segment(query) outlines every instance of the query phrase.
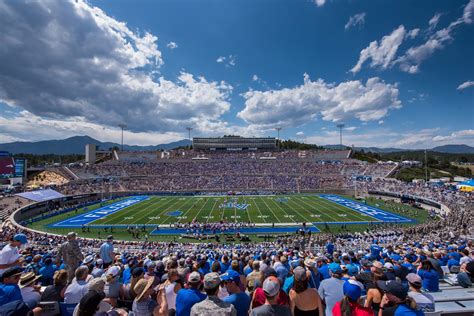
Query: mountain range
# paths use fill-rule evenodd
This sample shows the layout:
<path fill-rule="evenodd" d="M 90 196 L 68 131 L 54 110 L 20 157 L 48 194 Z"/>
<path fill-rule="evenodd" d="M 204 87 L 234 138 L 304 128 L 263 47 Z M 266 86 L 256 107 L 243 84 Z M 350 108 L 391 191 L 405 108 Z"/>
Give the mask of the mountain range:
<path fill-rule="evenodd" d="M 0 151 L 7 151 L 13 154 L 18 154 L 22 153 L 29 154 L 56 154 L 60 155 L 75 154 L 84 154 L 86 144 L 95 144 L 102 150 L 107 150 L 114 147 L 121 147 L 121 144 L 110 142 L 102 142 L 91 137 L 87 136 L 75 136 L 66 139 L 58 140 L 52 140 L 33 142 L 15 142 L 0 144 Z M 192 145 L 189 139 L 184 139 L 179 141 L 163 144 L 146 146 L 130 145 L 124 145 L 124 150 L 129 151 L 141 151 L 168 150 L 180 147 Z M 432 148 L 427 150 L 432 151 L 446 153 L 474 153 L 474 147 L 462 144 L 454 144 L 452 145 L 445 145 Z M 364 147 L 355 147 L 356 150 L 363 150 L 367 152 L 382 153 L 404 151 L 408 149 L 392 148 Z M 338 149 L 341 145 L 327 145 L 322 146 L 329 149 Z"/>

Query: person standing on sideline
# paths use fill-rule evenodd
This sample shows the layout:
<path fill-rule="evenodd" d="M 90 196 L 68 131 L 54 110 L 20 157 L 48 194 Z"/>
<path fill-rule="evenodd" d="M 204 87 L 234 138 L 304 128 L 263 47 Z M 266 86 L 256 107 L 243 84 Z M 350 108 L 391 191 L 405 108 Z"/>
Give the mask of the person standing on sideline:
<path fill-rule="evenodd" d="M 99 251 L 100 258 L 103 260 L 103 269 L 107 269 L 113 262 L 113 260 L 115 257 L 113 242 L 113 237 L 114 236 L 110 235 L 107 237 L 107 241 L 102 244 Z"/>
<path fill-rule="evenodd" d="M 67 234 L 67 241 L 60 246 L 56 260 L 59 267 L 61 258 L 63 259 L 68 275 L 68 283 L 71 283 L 75 275 L 75 272 L 84 257 L 81 251 L 77 240 L 76 239 L 76 232 L 71 232 Z"/>
<path fill-rule="evenodd" d="M 23 245 L 27 244 L 27 239 L 26 235 L 22 234 L 16 234 L 10 241 L 10 243 L 4 246 L 0 253 L 0 276 L 6 269 L 17 266 L 21 266 L 23 261 L 18 250 Z"/>

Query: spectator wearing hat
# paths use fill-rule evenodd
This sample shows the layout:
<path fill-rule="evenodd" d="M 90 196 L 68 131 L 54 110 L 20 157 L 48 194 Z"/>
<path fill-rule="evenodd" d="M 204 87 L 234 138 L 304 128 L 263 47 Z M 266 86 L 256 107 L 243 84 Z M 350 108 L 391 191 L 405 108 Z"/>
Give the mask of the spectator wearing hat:
<path fill-rule="evenodd" d="M 250 297 L 246 293 L 242 291 L 240 286 L 241 282 L 241 275 L 233 269 L 228 269 L 226 273 L 220 276 L 222 282 L 226 288 L 229 295 L 223 299 L 223 301 L 232 304 L 236 308 L 238 316 L 247 316 L 251 301 Z"/>
<path fill-rule="evenodd" d="M 88 276 L 88 270 L 87 266 L 81 266 L 76 269 L 75 274 L 75 281 L 70 284 L 66 289 L 64 296 L 64 303 L 69 304 L 78 304 L 81 299 L 88 291 L 88 285 L 86 280 Z M 68 276 L 69 279 L 69 273 Z"/>
<path fill-rule="evenodd" d="M 458 273 L 457 278 L 459 285 L 465 288 L 471 287 L 473 285 L 474 281 L 474 261 L 469 262 L 469 263 L 461 265 L 460 269 L 460 273 Z"/>
<path fill-rule="evenodd" d="M 52 284 L 53 282 L 54 274 L 57 269 L 55 265 L 53 265 L 53 263 L 52 258 L 48 256 L 49 257 L 43 258 L 43 265 L 39 270 L 39 275 L 41 275 L 41 279 L 40 279 L 42 286 L 48 286 Z"/>
<path fill-rule="evenodd" d="M 343 288 L 344 280 L 342 280 L 342 270 L 338 263 L 332 262 L 334 263 L 329 264 L 329 270 L 331 277 L 322 281 L 318 290 L 320 296 L 326 306 L 326 315 L 331 315 L 332 310 L 335 304 L 344 298 Z"/>
<path fill-rule="evenodd" d="M 23 270 L 17 266 L 15 267 L 10 267 L 4 270 L 0 278 L 0 306 L 18 300 L 22 301 L 22 296 L 20 288 L 18 284 Z"/>
<path fill-rule="evenodd" d="M 99 311 L 99 307 L 103 300 L 105 296 L 104 292 L 92 291 L 88 291 L 81 299 L 79 303 L 76 307 L 74 311 L 73 316 L 94 315 Z"/>
<path fill-rule="evenodd" d="M 401 282 L 393 280 L 383 281 L 377 281 L 379 287 L 384 291 L 384 295 L 381 302 L 379 312 L 379 316 L 419 316 L 424 315 L 424 312 L 417 309 L 416 301 L 408 297 L 408 290 Z"/>
<path fill-rule="evenodd" d="M 117 266 L 110 266 L 105 275 L 106 279 L 106 284 L 105 282 L 104 290 L 105 294 L 112 306 L 117 306 L 118 299 L 124 299 L 124 291 L 122 283 L 119 281 L 120 273 L 120 268 Z"/>
<path fill-rule="evenodd" d="M 26 272 L 21 275 L 19 284 L 24 302 L 32 309 L 37 306 L 41 299 L 40 287 L 36 285 L 37 281 L 42 276 L 38 276 L 31 272 Z"/>
<path fill-rule="evenodd" d="M 4 246 L 0 252 L 0 275 L 8 268 L 17 266 L 21 266 L 23 261 L 21 257 L 19 252 L 19 248 L 27 243 L 27 239 L 26 235 L 22 234 L 15 234 L 7 245 Z"/>
<path fill-rule="evenodd" d="M 93 268 L 91 272 L 91 274 L 94 278 L 101 277 L 104 273 L 103 264 L 103 260 L 101 259 L 97 259 Z"/>
<path fill-rule="evenodd" d="M 64 296 L 67 284 L 67 270 L 59 270 L 55 272 L 53 278 L 53 284 L 46 287 L 42 294 L 41 299 L 43 301 L 55 301 L 64 302 Z"/>
<path fill-rule="evenodd" d="M 217 295 L 219 288 L 221 282 L 219 274 L 212 272 L 204 275 L 204 289 L 207 295 L 207 298 L 200 302 L 194 305 L 191 309 L 190 316 L 203 316 L 212 315 L 233 316 L 237 316 L 237 311 L 233 305 L 229 303 L 223 302 Z"/>
<path fill-rule="evenodd" d="M 309 283 L 308 272 L 302 267 L 297 267 L 293 270 L 294 278 L 294 283 L 293 288 L 289 291 L 290 304 L 290 308 L 292 315 L 296 316 L 301 315 L 314 315 L 318 314 L 322 316 L 324 312 L 321 299 L 317 291 L 313 288 L 309 288 Z"/>
<path fill-rule="evenodd" d="M 154 290 L 152 286 L 154 281 L 153 278 L 146 280 L 142 278 L 134 285 L 134 292 L 137 294 L 133 302 L 132 310 L 134 315 L 135 316 L 167 315 L 166 309 L 167 311 L 166 296 L 161 286 L 159 290 L 156 301 L 151 298 L 152 293 L 153 294 Z"/>
<path fill-rule="evenodd" d="M 270 315 L 272 316 L 276 315 L 281 316 L 291 316 L 291 311 L 287 305 L 282 305 L 278 303 L 278 297 L 281 292 L 280 283 L 276 276 L 268 276 L 263 283 L 262 289 L 265 295 L 265 303 L 262 305 L 253 309 L 250 315 L 255 316 L 266 316 Z"/>
<path fill-rule="evenodd" d="M 68 282 L 70 283 L 73 279 L 75 275 L 75 272 L 83 258 L 84 258 L 79 246 L 78 242 L 76 239 L 76 233 L 72 232 L 67 234 L 67 241 L 60 246 L 58 251 L 57 260 L 57 265 L 59 266 L 61 258 L 62 259 L 66 267 L 68 274 Z"/>
<path fill-rule="evenodd" d="M 99 253 L 100 258 L 103 260 L 103 268 L 106 269 L 112 264 L 115 257 L 113 242 L 113 236 L 109 235 L 107 238 L 106 242 L 105 242 L 100 246 Z"/>
<path fill-rule="evenodd" d="M 131 279 L 130 283 L 125 285 L 124 288 L 124 294 L 126 299 L 129 300 L 133 300 L 136 296 L 136 294 L 134 290 L 135 286 L 138 282 L 140 280 L 144 278 L 144 269 L 140 267 L 134 267 L 131 273 Z"/>
<path fill-rule="evenodd" d="M 364 288 L 363 284 L 358 281 L 350 279 L 344 282 L 343 288 L 344 298 L 340 301 L 335 304 L 332 311 L 332 315 L 335 316 L 351 315 L 352 316 L 370 316 L 374 315 L 374 311 L 368 307 L 362 306 L 359 302 L 362 292 Z"/>
<path fill-rule="evenodd" d="M 206 298 L 206 295 L 200 292 L 199 288 L 201 284 L 201 275 L 195 271 L 190 273 L 187 280 L 187 288 L 184 288 L 178 291 L 176 301 L 180 302 L 176 306 L 176 316 L 190 316 L 191 309 L 193 305 L 202 301 Z"/>
<path fill-rule="evenodd" d="M 406 278 L 409 285 L 409 289 L 408 296 L 414 300 L 415 300 L 418 309 L 427 312 L 435 312 L 435 304 L 434 299 L 431 295 L 427 293 L 423 293 L 421 290 L 422 286 L 422 280 L 420 276 L 414 273 L 409 273 Z"/>
<path fill-rule="evenodd" d="M 265 304 L 266 296 L 263 287 L 257 287 L 253 293 L 252 298 L 251 306 L 254 308 Z M 287 294 L 281 288 L 281 284 L 280 285 L 280 291 L 277 296 L 276 300 L 277 304 L 289 306 L 289 298 Z M 262 277 L 259 284 L 263 284 L 264 280 L 271 276 L 276 277 L 279 281 L 281 283 L 281 280 L 279 280 L 276 272 L 272 267 L 268 267 L 262 272 Z"/>
<path fill-rule="evenodd" d="M 419 265 L 417 273 L 422 279 L 422 285 L 424 290 L 431 292 L 438 292 L 439 290 L 439 276 L 436 270 L 432 265 L 430 261 L 426 260 L 424 260 L 420 266 Z"/>

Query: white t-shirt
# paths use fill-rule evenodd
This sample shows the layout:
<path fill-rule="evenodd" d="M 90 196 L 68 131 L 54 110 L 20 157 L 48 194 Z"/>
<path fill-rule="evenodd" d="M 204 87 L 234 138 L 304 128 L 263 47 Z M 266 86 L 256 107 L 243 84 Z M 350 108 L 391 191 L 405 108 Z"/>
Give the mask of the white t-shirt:
<path fill-rule="evenodd" d="M 0 252 L 0 263 L 1 265 L 10 264 L 14 262 L 20 258 L 20 255 L 17 247 L 13 247 L 9 244 L 6 244 Z M 0 276 L 5 270 L 7 269 L 0 269 Z"/>
<path fill-rule="evenodd" d="M 21 288 L 21 292 L 23 300 L 23 301 L 27 302 L 31 302 L 33 301 L 37 303 L 39 303 L 41 300 L 41 295 L 39 292 L 35 291 L 33 287 L 28 286 L 28 287 Z"/>

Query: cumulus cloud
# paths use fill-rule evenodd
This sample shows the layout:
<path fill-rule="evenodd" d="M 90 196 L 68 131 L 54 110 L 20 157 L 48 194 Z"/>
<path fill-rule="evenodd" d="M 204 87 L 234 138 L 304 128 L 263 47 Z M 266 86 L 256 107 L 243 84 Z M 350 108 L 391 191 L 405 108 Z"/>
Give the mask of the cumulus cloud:
<path fill-rule="evenodd" d="M 365 19 L 366 13 L 364 12 L 353 15 L 353 16 L 350 17 L 348 21 L 345 25 L 345 30 L 346 30 L 352 27 L 356 27 L 356 26 L 360 28 L 365 24 Z"/>
<path fill-rule="evenodd" d="M 393 30 L 391 34 L 385 36 L 379 41 L 381 42 L 375 41 L 371 42 L 368 47 L 364 48 L 360 53 L 359 59 L 357 63 L 350 71 L 354 74 L 360 71 L 364 63 L 370 59 L 371 60 L 370 67 L 374 68 L 379 67 L 383 69 L 387 69 L 396 56 L 397 51 L 403 40 L 405 36 L 406 31 L 403 25 L 400 25 L 397 29 Z"/>
<path fill-rule="evenodd" d="M 170 49 L 172 50 L 178 48 L 178 45 L 174 42 L 170 41 L 172 42 L 169 42 L 166 46 Z"/>
<path fill-rule="evenodd" d="M 314 0 L 314 3 L 319 7 L 325 6 L 324 5 L 326 2 L 326 0 Z"/>
<path fill-rule="evenodd" d="M 310 122 L 320 116 L 325 120 L 334 122 L 354 118 L 365 121 L 379 120 L 388 114 L 389 110 L 401 108 L 401 103 L 398 97 L 399 92 L 396 85 L 386 83 L 377 77 L 368 79 L 366 83 L 356 80 L 333 84 L 327 83 L 320 79 L 312 82 L 306 73 L 303 84 L 294 88 L 286 88 L 278 90 L 257 91 L 251 90 L 243 94 L 245 101 L 245 108 L 236 115 L 250 124 L 255 124 L 261 127 L 279 125 L 283 127 L 296 126 Z"/>
<path fill-rule="evenodd" d="M 420 30 L 419 28 L 416 28 L 411 30 L 407 33 L 407 37 L 411 39 L 413 39 L 419 34 Z"/>
<path fill-rule="evenodd" d="M 449 142 L 462 143 L 470 143 L 474 142 L 474 129 L 470 129 L 466 130 L 462 130 L 453 132 L 451 134 L 447 135 L 440 135 L 433 137 L 433 141 L 437 142 L 441 142 L 445 143 Z"/>
<path fill-rule="evenodd" d="M 221 63 L 225 65 L 227 67 L 232 67 L 236 65 L 236 56 L 231 54 L 232 55 L 224 56 L 219 56 L 216 60 L 217 63 Z"/>
<path fill-rule="evenodd" d="M 132 31 L 127 25 L 108 16 L 102 10 L 83 1 L 22 1 L 0 2 L 0 69 L 0 102 L 26 110 L 34 115 L 57 120 L 62 119 L 79 118 L 91 123 L 112 126 L 125 122 L 132 132 L 157 132 L 181 130 L 183 124 L 191 124 L 195 122 L 220 122 L 220 116 L 230 109 L 228 99 L 233 87 L 224 82 L 210 81 L 186 72 L 181 72 L 175 82 L 159 76 L 159 68 L 164 63 L 157 42 L 157 36 L 147 32 Z"/>
<path fill-rule="evenodd" d="M 457 87 L 457 90 L 463 90 L 474 86 L 474 81 L 467 81 L 461 84 Z"/>

